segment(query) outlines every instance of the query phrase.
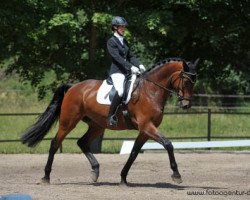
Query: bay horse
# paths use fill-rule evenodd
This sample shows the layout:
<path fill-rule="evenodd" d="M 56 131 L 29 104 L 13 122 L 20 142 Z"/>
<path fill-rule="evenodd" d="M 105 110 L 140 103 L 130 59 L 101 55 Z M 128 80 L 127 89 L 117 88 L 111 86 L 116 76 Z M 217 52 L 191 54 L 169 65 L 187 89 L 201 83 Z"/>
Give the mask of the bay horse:
<path fill-rule="evenodd" d="M 180 106 L 185 109 L 190 108 L 193 89 L 196 79 L 196 67 L 198 63 L 198 58 L 194 63 L 186 61 L 182 59 L 170 58 L 160 62 L 140 75 L 138 79 L 138 83 L 127 106 L 127 110 L 134 128 L 140 132 L 137 137 L 130 155 L 126 163 L 121 172 L 121 184 L 127 185 L 127 175 L 141 148 L 148 139 L 152 139 L 162 145 L 167 150 L 173 175 L 171 176 L 173 180 L 178 183 L 182 182 L 181 176 L 178 169 L 174 154 L 174 149 L 171 141 L 162 135 L 157 128 L 160 125 L 163 118 L 164 108 L 167 99 L 173 93 L 177 94 L 180 102 Z M 59 125 L 57 133 L 51 142 L 48 159 L 45 168 L 45 175 L 42 179 L 42 182 L 49 183 L 54 156 L 64 139 L 77 124 L 80 120 L 88 124 L 88 131 L 76 142 L 87 158 L 90 163 L 92 168 L 91 173 L 93 182 L 96 182 L 99 176 L 99 164 L 93 153 L 90 152 L 90 145 L 94 139 L 104 133 L 104 129 L 120 130 L 131 129 L 127 124 L 120 108 L 117 110 L 118 123 L 116 127 L 109 127 L 106 122 L 110 106 L 98 104 L 96 98 L 98 90 L 103 81 L 98 80 L 85 80 L 76 84 L 64 84 L 57 88 L 49 105 L 45 111 L 31 127 L 25 132 L 21 138 L 22 143 L 32 147 L 38 144 L 45 136 L 49 131 L 54 122 L 59 118 Z"/>

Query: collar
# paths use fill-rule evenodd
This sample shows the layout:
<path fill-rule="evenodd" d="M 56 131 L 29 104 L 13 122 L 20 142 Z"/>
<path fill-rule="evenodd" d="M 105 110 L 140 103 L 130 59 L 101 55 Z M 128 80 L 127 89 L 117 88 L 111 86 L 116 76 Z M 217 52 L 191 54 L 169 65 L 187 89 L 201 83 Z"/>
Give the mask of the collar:
<path fill-rule="evenodd" d="M 123 43 L 124 37 L 115 32 L 114 35 L 114 36 L 118 38 L 122 45 L 123 45 Z"/>

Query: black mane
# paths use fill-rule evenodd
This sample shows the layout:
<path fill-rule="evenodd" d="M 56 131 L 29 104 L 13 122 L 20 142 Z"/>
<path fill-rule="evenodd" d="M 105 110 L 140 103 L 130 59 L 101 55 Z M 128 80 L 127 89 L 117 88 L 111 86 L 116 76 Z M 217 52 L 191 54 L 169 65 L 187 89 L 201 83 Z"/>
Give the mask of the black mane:
<path fill-rule="evenodd" d="M 160 61 L 155 64 L 146 71 L 151 71 L 153 69 L 157 67 L 159 67 L 165 64 L 173 61 L 177 61 L 177 62 L 181 61 L 186 63 L 186 61 L 184 59 L 180 58 L 167 58 L 165 59 Z"/>

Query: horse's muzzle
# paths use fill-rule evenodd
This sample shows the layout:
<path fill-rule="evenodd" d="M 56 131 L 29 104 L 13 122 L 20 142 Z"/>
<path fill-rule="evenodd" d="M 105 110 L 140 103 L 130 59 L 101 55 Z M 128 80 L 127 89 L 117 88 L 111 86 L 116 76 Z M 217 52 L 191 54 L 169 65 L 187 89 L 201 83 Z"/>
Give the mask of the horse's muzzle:
<path fill-rule="evenodd" d="M 189 100 L 184 99 L 180 101 L 180 107 L 184 109 L 187 109 L 191 107 L 191 101 Z"/>

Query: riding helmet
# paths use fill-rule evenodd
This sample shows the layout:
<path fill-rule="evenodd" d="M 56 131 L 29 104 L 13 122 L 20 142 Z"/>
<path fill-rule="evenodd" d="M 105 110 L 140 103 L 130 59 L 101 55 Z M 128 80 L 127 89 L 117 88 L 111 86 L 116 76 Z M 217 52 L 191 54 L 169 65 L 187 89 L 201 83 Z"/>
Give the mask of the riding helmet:
<path fill-rule="evenodd" d="M 115 26 L 128 26 L 128 24 L 126 20 L 125 19 L 125 18 L 118 16 L 114 16 L 112 19 L 112 23 L 111 21 L 112 27 Z"/>

